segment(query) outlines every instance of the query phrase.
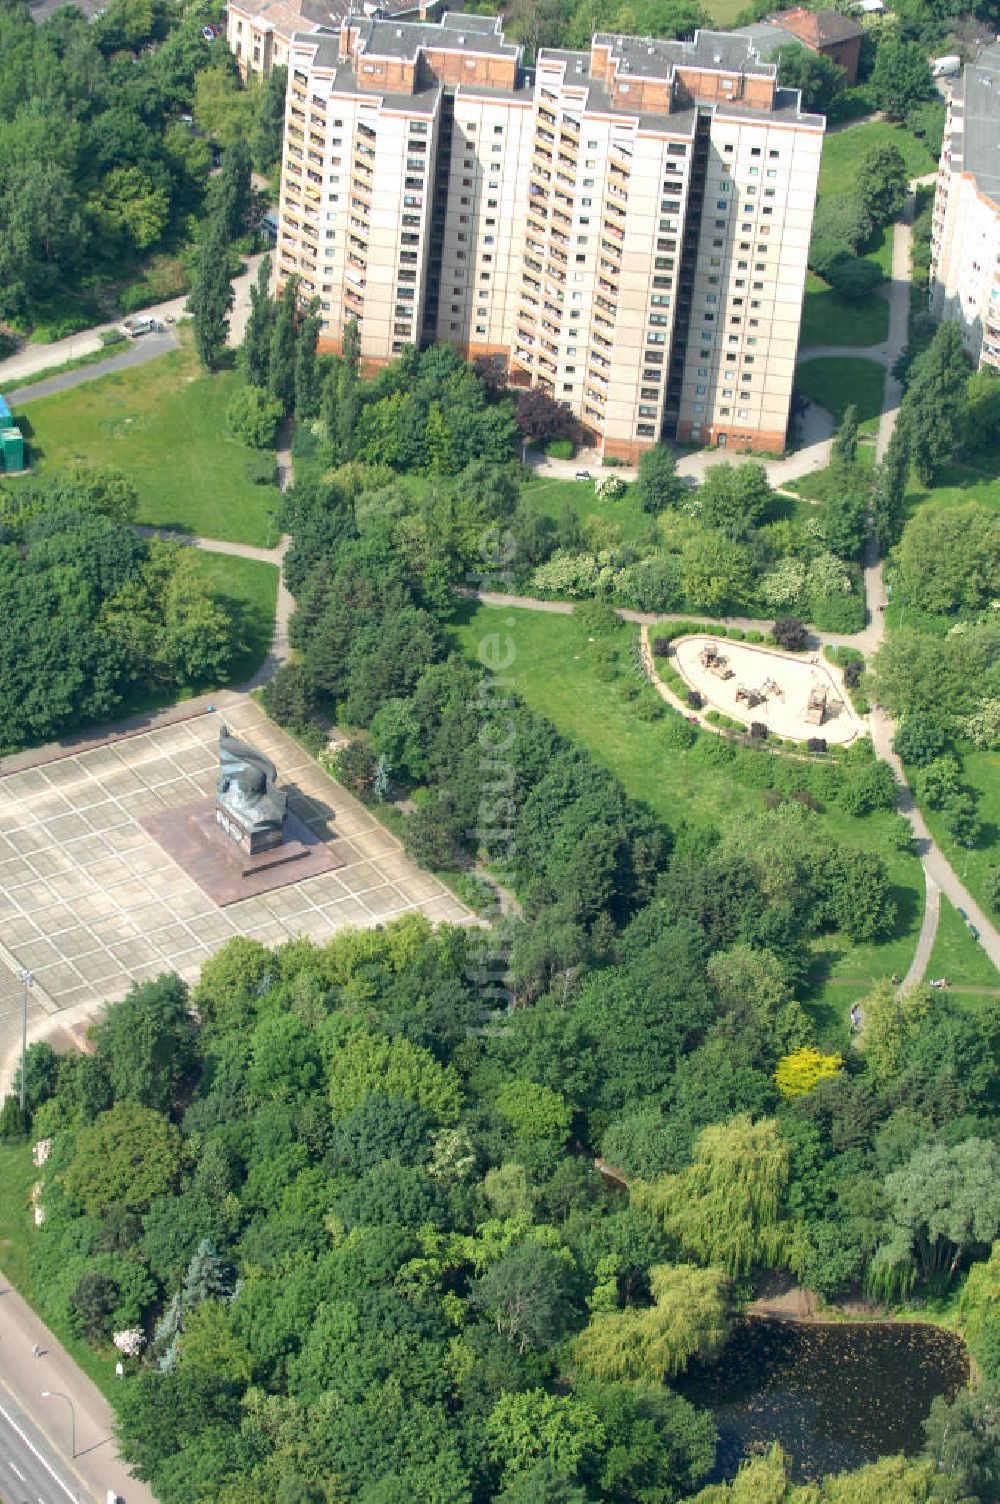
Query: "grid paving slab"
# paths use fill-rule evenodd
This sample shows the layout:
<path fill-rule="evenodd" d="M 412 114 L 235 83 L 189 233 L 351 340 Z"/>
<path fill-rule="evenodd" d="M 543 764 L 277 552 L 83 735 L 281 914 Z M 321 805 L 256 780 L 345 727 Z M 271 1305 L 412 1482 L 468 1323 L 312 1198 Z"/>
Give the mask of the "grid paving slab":
<path fill-rule="evenodd" d="M 434 877 L 413 864 L 399 842 L 248 699 L 226 706 L 226 724 L 272 756 L 291 808 L 344 864 L 335 871 L 295 880 L 267 895 L 217 907 L 139 824 L 139 817 L 155 809 L 171 809 L 214 793 L 220 713 L 211 712 L 0 777 L 0 1060 L 20 1039 L 21 989 L 16 967 L 29 967 L 36 981 L 29 1000 L 29 1028 L 53 1012 L 68 1010 L 79 1016 L 123 995 L 131 983 L 171 969 L 193 980 L 205 959 L 234 935 L 243 934 L 277 945 L 299 934 L 320 942 L 348 924 L 370 926 L 418 909 L 436 921 L 472 923 L 475 917 Z"/>

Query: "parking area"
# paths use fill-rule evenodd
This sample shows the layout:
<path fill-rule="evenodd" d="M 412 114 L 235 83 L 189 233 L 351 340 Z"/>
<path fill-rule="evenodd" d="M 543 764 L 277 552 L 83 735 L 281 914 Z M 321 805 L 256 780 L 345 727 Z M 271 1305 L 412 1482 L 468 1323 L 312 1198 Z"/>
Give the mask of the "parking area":
<path fill-rule="evenodd" d="M 213 712 L 0 778 L 0 937 L 6 966 L 0 964 L 0 1060 L 20 1038 L 20 992 L 15 967 L 33 972 L 32 1017 L 67 1009 L 82 1014 L 99 1003 L 121 997 L 131 984 L 171 969 L 193 980 L 205 959 L 238 933 L 273 946 L 300 934 L 320 942 L 345 925 L 370 926 L 416 909 L 433 919 L 467 923 L 474 917 L 439 880 L 410 861 L 398 841 L 247 698 L 225 714 L 228 725 L 274 759 L 292 810 L 335 852 L 342 866 L 220 909 L 138 823 L 148 813 L 187 805 L 214 792 L 220 715 Z"/>

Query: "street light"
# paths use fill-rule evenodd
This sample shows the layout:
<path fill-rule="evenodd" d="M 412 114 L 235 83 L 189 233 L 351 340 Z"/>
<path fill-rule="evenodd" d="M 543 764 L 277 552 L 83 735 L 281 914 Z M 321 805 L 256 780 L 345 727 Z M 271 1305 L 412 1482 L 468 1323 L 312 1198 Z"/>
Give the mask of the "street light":
<path fill-rule="evenodd" d="M 26 1063 L 27 1041 L 27 1016 L 28 990 L 33 985 L 34 979 L 33 974 L 25 968 L 20 968 L 18 973 L 23 985 L 22 1016 L 22 1035 L 21 1068 L 19 1099 L 20 1111 L 23 1119 L 26 1103 Z"/>
<path fill-rule="evenodd" d="M 276 513 L 272 510 L 266 511 L 267 523 L 267 541 L 266 546 L 269 550 L 271 547 L 271 534 L 272 526 L 276 517 Z"/>
<path fill-rule="evenodd" d="M 75 1459 L 77 1454 L 75 1440 L 75 1409 L 71 1398 L 65 1393 L 58 1391 L 41 1391 L 41 1398 L 60 1398 L 68 1404 L 70 1410 L 71 1428 L 71 1459 Z"/>

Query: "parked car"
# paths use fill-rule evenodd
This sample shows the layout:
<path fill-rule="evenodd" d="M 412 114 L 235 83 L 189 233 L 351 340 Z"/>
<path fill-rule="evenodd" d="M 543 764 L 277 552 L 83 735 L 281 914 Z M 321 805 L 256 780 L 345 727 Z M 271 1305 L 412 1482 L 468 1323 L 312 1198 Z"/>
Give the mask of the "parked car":
<path fill-rule="evenodd" d="M 590 480 L 592 478 L 589 470 L 582 469 L 575 472 L 575 479 L 578 481 Z"/>
<path fill-rule="evenodd" d="M 153 316 L 133 316 L 124 320 L 119 326 L 120 331 L 131 339 L 150 333 L 162 332 L 164 326 Z"/>

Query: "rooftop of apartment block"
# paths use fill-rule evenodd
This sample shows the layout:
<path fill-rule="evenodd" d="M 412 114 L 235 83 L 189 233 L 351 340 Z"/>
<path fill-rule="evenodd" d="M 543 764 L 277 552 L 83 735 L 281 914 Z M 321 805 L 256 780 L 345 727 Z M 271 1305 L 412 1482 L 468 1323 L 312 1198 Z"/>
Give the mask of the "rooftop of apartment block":
<path fill-rule="evenodd" d="M 231 0 L 231 8 L 246 14 L 258 28 L 269 28 L 287 37 L 306 31 L 310 27 L 338 27 L 349 14 L 356 13 L 365 17 L 391 18 L 415 14 L 419 9 L 419 0 L 368 0 L 360 7 L 357 0 Z M 492 25 L 492 18 L 470 18 L 478 20 L 485 19 Z"/>
<path fill-rule="evenodd" d="M 954 144 L 952 159 L 953 167 L 962 169 L 974 175 L 979 190 L 1000 205 L 1000 40 L 984 49 L 972 64 L 966 66 L 956 101 L 961 106 L 964 124 L 962 134 Z"/>

